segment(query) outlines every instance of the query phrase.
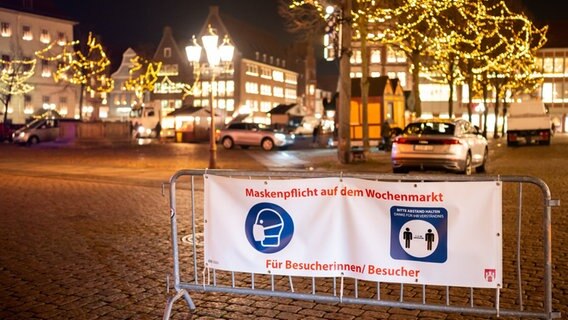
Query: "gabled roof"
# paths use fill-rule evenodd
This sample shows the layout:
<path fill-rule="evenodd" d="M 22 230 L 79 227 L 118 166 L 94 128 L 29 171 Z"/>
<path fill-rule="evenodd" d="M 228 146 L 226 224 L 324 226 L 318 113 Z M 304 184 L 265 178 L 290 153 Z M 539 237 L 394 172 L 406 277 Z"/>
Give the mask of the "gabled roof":
<path fill-rule="evenodd" d="M 204 109 L 204 107 L 184 106 L 171 112 L 166 115 L 169 116 L 174 116 L 187 115 L 191 115 L 195 113 Z"/>
<path fill-rule="evenodd" d="M 287 104 L 289 105 L 283 104 L 279 104 L 268 112 L 270 114 L 287 114 L 290 110 L 296 106 L 296 104 Z"/>
<path fill-rule="evenodd" d="M 369 96 L 383 96 L 386 90 L 388 89 L 392 91 L 391 88 L 386 88 L 387 85 L 390 85 L 390 82 L 388 76 L 381 76 L 377 78 L 368 78 L 369 84 Z M 352 78 L 351 81 L 351 93 L 352 91 L 351 97 L 361 97 L 361 78 Z"/>

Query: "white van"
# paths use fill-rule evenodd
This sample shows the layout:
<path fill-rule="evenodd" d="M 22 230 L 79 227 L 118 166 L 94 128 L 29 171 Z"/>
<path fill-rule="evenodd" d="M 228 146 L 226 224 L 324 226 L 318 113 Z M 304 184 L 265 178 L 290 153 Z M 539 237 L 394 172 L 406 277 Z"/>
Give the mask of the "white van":
<path fill-rule="evenodd" d="M 14 132 L 12 136 L 13 143 L 32 145 L 42 142 L 52 141 L 56 140 L 59 136 L 59 125 L 60 119 L 50 118 L 39 118 L 29 123 L 23 127 Z"/>

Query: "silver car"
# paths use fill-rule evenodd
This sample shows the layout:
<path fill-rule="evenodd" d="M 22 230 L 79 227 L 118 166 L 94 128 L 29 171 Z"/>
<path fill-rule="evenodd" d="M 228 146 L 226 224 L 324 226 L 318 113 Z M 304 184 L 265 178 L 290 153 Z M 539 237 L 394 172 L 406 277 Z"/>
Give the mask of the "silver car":
<path fill-rule="evenodd" d="M 277 147 L 285 147 L 294 143 L 295 135 L 277 131 L 276 131 L 269 126 L 257 123 L 231 123 L 225 129 L 221 130 L 218 136 L 220 141 L 224 148 L 230 149 L 237 145 L 245 149 L 251 146 L 259 146 L 264 150 L 269 151 Z"/>
<path fill-rule="evenodd" d="M 485 172 L 488 155 L 488 146 L 487 141 L 478 128 L 468 121 L 461 119 L 421 119 L 407 125 L 402 134 L 393 141 L 391 157 L 393 173 L 406 173 L 411 169 L 440 169 L 458 172 L 470 175 L 474 169 L 478 172 Z"/>
<path fill-rule="evenodd" d="M 12 140 L 14 143 L 32 145 L 42 142 L 55 141 L 59 136 L 60 129 L 59 126 L 60 119 L 50 118 L 40 118 L 31 122 L 25 126 L 19 129 L 13 133 Z"/>

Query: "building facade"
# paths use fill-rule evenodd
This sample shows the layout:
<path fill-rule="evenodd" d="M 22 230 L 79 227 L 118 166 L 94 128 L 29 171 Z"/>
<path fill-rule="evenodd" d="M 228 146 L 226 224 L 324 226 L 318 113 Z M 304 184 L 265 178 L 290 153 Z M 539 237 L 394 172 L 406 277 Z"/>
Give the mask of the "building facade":
<path fill-rule="evenodd" d="M 299 73 L 291 69 L 287 60 L 287 51 L 274 37 L 257 28 L 226 15 L 221 14 L 218 6 L 212 6 L 200 32 L 195 37 L 199 39 L 208 32 L 210 27 L 215 31 L 221 40 L 227 36 L 235 47 L 235 51 L 232 62 L 228 67 L 213 78 L 208 68 L 194 69 L 194 81 L 199 77 L 199 81 L 195 82 L 197 89 L 191 99 L 193 105 L 197 106 L 210 107 L 212 103 L 214 108 L 221 113 L 225 123 L 242 114 L 249 114 L 247 121 L 270 123 L 268 112 L 273 108 L 281 104 L 298 103 L 298 83 Z M 201 57 L 200 66 L 208 63 L 204 52 Z"/>
<path fill-rule="evenodd" d="M 79 88 L 62 82 L 58 83 L 54 82 L 53 73 L 57 67 L 57 62 L 53 61 L 37 59 L 35 53 L 51 45 L 50 55 L 56 55 L 61 52 L 62 47 L 73 40 L 73 27 L 77 22 L 5 8 L 0 8 L 0 56 L 3 61 L 27 61 L 36 59 L 34 74 L 25 83 L 34 87 L 32 90 L 23 94 L 12 95 L 8 110 L 8 118 L 11 122 L 21 124 L 35 114 L 39 114 L 48 110 L 56 110 L 64 117 L 75 118 L 79 116 L 78 102 L 79 98 Z M 3 104 L 0 110 L 4 111 Z"/>
<path fill-rule="evenodd" d="M 568 48 L 546 48 L 538 51 L 537 56 L 537 65 L 542 69 L 543 73 L 544 81 L 538 93 L 548 110 L 556 129 L 565 133 L 568 129 Z"/>

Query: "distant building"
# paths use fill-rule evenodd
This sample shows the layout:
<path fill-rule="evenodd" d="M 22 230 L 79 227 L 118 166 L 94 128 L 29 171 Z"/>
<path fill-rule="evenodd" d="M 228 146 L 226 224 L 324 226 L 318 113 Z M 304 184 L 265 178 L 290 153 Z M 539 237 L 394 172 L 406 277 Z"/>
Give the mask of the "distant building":
<path fill-rule="evenodd" d="M 554 123 L 557 130 L 564 132 L 568 131 L 568 48 L 543 48 L 538 51 L 537 56 L 537 65 L 543 70 L 544 81 L 538 93 L 539 96 L 545 104 Z"/>
<path fill-rule="evenodd" d="M 210 74 L 201 73 L 196 96 L 191 97 L 192 105 L 197 106 L 209 107 L 212 100 L 214 104 L 214 108 L 221 111 L 226 122 L 240 114 L 250 114 L 249 121 L 270 123 L 267 113 L 275 107 L 281 104 L 287 104 L 298 103 L 298 83 L 299 73 L 291 69 L 286 48 L 279 43 L 273 36 L 258 28 L 220 13 L 218 6 L 212 6 L 200 32 L 195 36 L 199 39 L 208 32 L 209 25 L 218 33 L 221 42 L 226 34 L 235 47 L 235 51 L 232 64 L 227 72 L 219 75 L 212 84 Z M 206 63 L 206 56 L 203 52 L 201 62 Z M 215 94 L 214 100 L 210 95 L 212 86 Z"/>
<path fill-rule="evenodd" d="M 130 71 L 133 66 L 132 59 L 136 57 L 136 53 L 132 48 L 128 48 L 123 54 L 123 57 L 120 65 L 116 71 L 110 76 L 114 81 L 114 89 L 109 93 L 108 104 L 108 117 L 104 120 L 115 121 L 125 121 L 129 120 L 129 115 L 132 110 L 141 104 L 149 102 L 149 93 L 147 92 L 139 99 L 134 92 L 125 90 L 125 84 L 130 78 Z"/>
<path fill-rule="evenodd" d="M 20 10 L 5 8 L 0 8 L 0 56 L 3 61 L 24 60 L 30 60 L 35 58 L 35 52 L 45 48 L 51 43 L 56 42 L 52 54 L 61 53 L 61 46 L 68 42 L 73 41 L 73 27 L 77 22 L 34 13 L 33 2 L 29 1 L 30 6 Z M 24 123 L 30 116 L 49 110 L 57 110 L 63 117 L 79 118 L 79 87 L 62 82 L 55 84 L 52 73 L 56 70 L 57 61 L 37 60 L 34 74 L 26 83 L 35 87 L 32 91 L 19 95 L 13 95 L 9 104 L 8 117 L 13 123 Z M 0 113 L 4 112 L 3 104 L 0 108 Z"/>

